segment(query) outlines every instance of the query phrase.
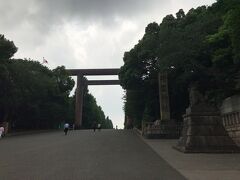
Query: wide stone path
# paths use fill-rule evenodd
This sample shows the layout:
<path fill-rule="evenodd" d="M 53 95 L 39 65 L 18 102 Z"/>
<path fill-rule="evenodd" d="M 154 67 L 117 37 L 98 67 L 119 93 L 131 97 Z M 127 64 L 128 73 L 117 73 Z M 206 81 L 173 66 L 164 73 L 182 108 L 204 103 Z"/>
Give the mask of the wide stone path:
<path fill-rule="evenodd" d="M 0 180 L 17 180 L 21 179 L 32 180 L 59 180 L 64 179 L 75 180 L 73 179 L 88 180 L 90 179 L 95 180 L 133 180 L 137 179 L 146 180 L 179 180 L 186 179 L 174 169 L 138 137 L 133 131 L 119 130 L 104 130 L 100 132 L 92 133 L 94 132 L 86 129 L 81 131 L 70 131 L 68 135 L 64 136 L 62 132 L 56 132 L 19 136 L 4 138 L 0 140 Z"/>

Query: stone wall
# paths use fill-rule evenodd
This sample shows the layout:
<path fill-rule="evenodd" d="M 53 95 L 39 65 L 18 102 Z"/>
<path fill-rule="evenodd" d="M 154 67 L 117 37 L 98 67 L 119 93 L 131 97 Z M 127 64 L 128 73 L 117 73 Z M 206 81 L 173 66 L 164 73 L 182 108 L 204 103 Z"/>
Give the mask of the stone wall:
<path fill-rule="evenodd" d="M 235 142 L 239 147 L 240 145 L 240 95 L 236 95 L 225 99 L 223 102 L 221 109 L 223 124 L 229 135 Z"/>

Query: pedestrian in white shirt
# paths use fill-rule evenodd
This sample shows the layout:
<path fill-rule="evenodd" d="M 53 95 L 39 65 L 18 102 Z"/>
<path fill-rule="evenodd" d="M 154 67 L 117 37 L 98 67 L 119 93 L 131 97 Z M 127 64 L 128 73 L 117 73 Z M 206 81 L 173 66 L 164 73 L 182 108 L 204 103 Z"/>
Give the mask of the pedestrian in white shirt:
<path fill-rule="evenodd" d="M 0 126 L 0 137 L 1 139 L 4 135 L 4 127 L 2 126 Z"/>
<path fill-rule="evenodd" d="M 101 129 L 101 124 L 99 123 L 97 127 L 98 127 L 98 131 L 102 130 Z"/>
<path fill-rule="evenodd" d="M 66 136 L 69 129 L 69 125 L 70 124 L 66 123 L 64 125 L 64 132 Z"/>

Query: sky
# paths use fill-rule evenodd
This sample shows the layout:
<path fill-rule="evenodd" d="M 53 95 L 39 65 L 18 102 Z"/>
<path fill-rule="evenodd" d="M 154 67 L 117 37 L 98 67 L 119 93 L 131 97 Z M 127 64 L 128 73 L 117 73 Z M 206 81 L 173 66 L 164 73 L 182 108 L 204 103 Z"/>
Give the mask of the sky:
<path fill-rule="evenodd" d="M 123 64 L 123 58 L 124 52 L 129 51 L 141 39 L 144 34 L 145 28 L 149 23 L 154 22 L 160 23 L 165 16 L 169 14 L 175 14 L 179 9 L 183 9 L 187 13 L 189 9 L 204 5 L 210 5 L 216 1 L 214 0 L 118 0 L 38 0 L 0 0 L 0 34 L 4 34 L 6 38 L 13 41 L 18 48 L 18 51 L 13 58 L 30 58 L 42 62 L 43 56 L 49 63 L 45 65 L 52 69 L 64 65 L 67 69 L 102 68 L 120 68 Z M 124 119 L 123 104 L 122 98 L 124 93 L 123 89 L 119 86 L 89 86 L 89 91 L 94 96 L 106 115 L 113 121 L 114 127 L 123 128 Z M 105 77 L 86 77 L 89 79 L 117 79 L 118 77 Z"/>

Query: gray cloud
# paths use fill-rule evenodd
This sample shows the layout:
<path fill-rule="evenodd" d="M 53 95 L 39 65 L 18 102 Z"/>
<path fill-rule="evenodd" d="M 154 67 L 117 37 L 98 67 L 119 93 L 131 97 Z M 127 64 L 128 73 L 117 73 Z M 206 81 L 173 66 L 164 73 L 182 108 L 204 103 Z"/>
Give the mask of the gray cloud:
<path fill-rule="evenodd" d="M 144 33 L 144 29 L 148 23 L 155 21 L 159 23 L 164 16 L 171 13 L 176 13 L 181 7 L 186 11 L 192 7 L 200 5 L 213 3 L 216 0 L 120 0 L 24 0 L 0 0 L 0 34 L 5 34 L 7 38 L 14 41 L 19 50 L 16 54 L 16 58 L 30 58 L 42 61 L 43 56 L 49 61 L 48 68 L 54 68 L 59 65 L 64 65 L 68 68 L 103 68 L 118 67 L 123 64 L 122 58 L 124 51 L 129 51 L 138 41 Z M 123 116 L 121 95 L 122 91 L 120 87 L 116 87 L 109 89 L 104 87 L 90 88 L 90 90 L 103 108 L 106 115 L 110 115 L 113 119 L 114 123 L 122 127 Z"/>
<path fill-rule="evenodd" d="M 29 23 L 35 26 L 38 31 L 47 32 L 53 25 L 60 24 L 66 21 L 70 21 L 75 20 L 82 24 L 95 22 L 100 21 L 107 23 L 108 22 L 114 22 L 114 17 L 120 16 L 129 18 L 137 16 L 140 13 L 147 12 L 155 6 L 158 0 L 126 0 L 122 1 L 116 0 L 40 0 L 23 0 L 19 1 L 15 0 L 1 0 L 0 9 L 0 16 L 5 18 L 1 18 L 1 23 L 0 25 L 4 28 L 13 28 L 18 26 L 23 23 Z M 165 4 L 168 0 L 161 0 L 161 4 Z"/>
<path fill-rule="evenodd" d="M 39 46 L 44 43 L 50 34 L 55 31 L 56 28 L 60 28 L 65 24 L 73 22 L 81 26 L 81 29 L 86 29 L 89 25 L 98 23 L 102 24 L 101 26 L 109 30 L 119 28 L 118 18 L 122 19 L 126 19 L 134 21 L 138 21 L 140 15 L 147 14 L 144 16 L 148 17 L 154 7 L 166 4 L 167 0 L 161 0 L 161 4 L 158 0 L 121 0 L 123 1 L 115 0 L 20 0 L 22 1 L 14 0 L 0 0 L 0 33 L 14 37 L 14 42 L 18 42 L 18 38 L 24 39 L 25 43 L 28 42 L 28 48 L 30 47 Z M 19 37 L 15 37 L 17 33 Z"/>

